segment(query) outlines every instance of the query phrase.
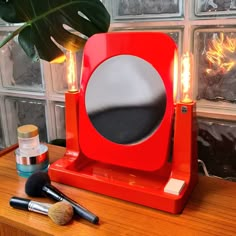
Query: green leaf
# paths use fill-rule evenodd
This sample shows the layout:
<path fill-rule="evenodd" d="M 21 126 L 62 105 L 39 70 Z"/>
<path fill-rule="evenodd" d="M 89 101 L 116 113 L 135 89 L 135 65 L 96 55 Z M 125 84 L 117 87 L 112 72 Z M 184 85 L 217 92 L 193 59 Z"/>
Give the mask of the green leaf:
<path fill-rule="evenodd" d="M 55 61 L 59 58 L 64 59 L 64 52 L 55 44 L 58 43 L 68 50 L 77 51 L 83 47 L 87 38 L 97 33 L 106 32 L 108 31 L 110 23 L 110 16 L 106 9 L 100 0 L 20 0 L 0 0 L 0 18 L 10 23 L 25 23 L 15 31 L 10 34 L 0 43 L 0 48 L 10 40 L 19 34 L 18 40 L 21 46 L 29 57 L 33 59 L 38 57 L 49 62 Z M 80 33 L 79 36 L 70 32 L 69 27 Z"/>

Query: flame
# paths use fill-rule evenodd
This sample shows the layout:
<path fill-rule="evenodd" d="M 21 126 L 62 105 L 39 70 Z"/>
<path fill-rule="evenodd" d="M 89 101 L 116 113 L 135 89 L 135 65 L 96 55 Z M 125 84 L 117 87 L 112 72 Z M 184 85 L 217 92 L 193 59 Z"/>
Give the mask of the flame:
<path fill-rule="evenodd" d="M 208 74 L 213 75 L 220 73 L 226 73 L 230 71 L 235 64 L 235 60 L 234 56 L 236 49 L 236 39 L 233 39 L 228 37 L 223 34 L 225 33 L 220 33 L 219 37 L 214 38 L 212 41 L 208 51 L 206 52 L 206 56 L 209 61 L 212 65 L 211 64 L 211 68 L 207 68 L 206 71 Z"/>
<path fill-rule="evenodd" d="M 182 97 L 182 102 L 190 102 L 192 101 L 191 97 L 192 93 L 191 88 L 192 90 L 191 83 L 191 60 L 190 55 L 187 51 L 187 53 L 183 55 L 182 60 L 182 68 L 181 75 Z"/>
<path fill-rule="evenodd" d="M 70 51 L 67 54 L 67 78 L 68 88 L 70 92 L 74 92 L 78 90 L 77 87 L 77 79 L 76 60 L 75 53 L 74 53 Z"/>

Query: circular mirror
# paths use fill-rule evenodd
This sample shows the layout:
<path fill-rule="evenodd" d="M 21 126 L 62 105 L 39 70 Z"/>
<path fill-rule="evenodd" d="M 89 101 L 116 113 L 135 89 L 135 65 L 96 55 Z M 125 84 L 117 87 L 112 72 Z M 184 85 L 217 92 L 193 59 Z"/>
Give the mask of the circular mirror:
<path fill-rule="evenodd" d="M 98 132 L 107 139 L 113 142 L 121 144 L 131 144 L 139 142 L 153 133 L 158 127 L 164 116 L 166 107 L 166 94 L 163 82 L 159 74 L 151 64 L 144 60 L 138 57 L 129 55 L 120 55 L 108 59 L 98 66 L 91 76 L 87 85 L 85 99 L 86 110 L 93 125 Z"/>

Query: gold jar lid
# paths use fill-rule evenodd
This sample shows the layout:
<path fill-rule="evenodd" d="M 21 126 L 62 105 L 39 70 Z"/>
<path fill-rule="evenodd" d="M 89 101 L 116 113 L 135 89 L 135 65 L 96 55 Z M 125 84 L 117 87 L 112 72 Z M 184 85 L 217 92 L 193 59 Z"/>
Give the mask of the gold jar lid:
<path fill-rule="evenodd" d="M 30 138 L 34 137 L 38 135 L 38 127 L 34 125 L 24 125 L 17 128 L 18 137 L 21 138 Z"/>

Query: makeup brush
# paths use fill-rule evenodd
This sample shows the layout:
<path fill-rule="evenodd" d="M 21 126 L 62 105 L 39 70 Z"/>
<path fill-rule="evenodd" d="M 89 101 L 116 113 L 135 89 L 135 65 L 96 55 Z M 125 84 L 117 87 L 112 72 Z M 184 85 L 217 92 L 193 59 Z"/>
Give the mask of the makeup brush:
<path fill-rule="evenodd" d="M 57 201 L 63 201 L 68 203 L 71 204 L 74 210 L 74 214 L 76 214 L 82 218 L 85 219 L 94 224 L 98 224 L 99 220 L 99 217 L 94 214 L 87 209 L 76 202 L 64 194 L 58 189 L 55 187 L 51 185 L 51 181 L 49 176 L 46 172 L 38 171 L 31 175 L 27 180 L 25 186 L 25 193 L 30 196 L 32 197 L 36 197 L 45 196 L 53 199 Z"/>
<path fill-rule="evenodd" d="M 48 215 L 54 223 L 58 224 L 59 225 L 64 225 L 71 221 L 74 211 L 73 212 L 73 207 L 68 203 L 62 201 L 54 204 L 51 204 L 33 201 L 28 199 L 17 197 L 12 197 L 10 200 L 10 205 L 14 208 L 36 212 L 41 214 Z"/>

